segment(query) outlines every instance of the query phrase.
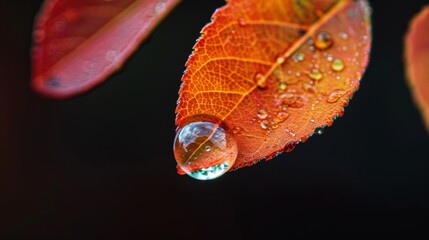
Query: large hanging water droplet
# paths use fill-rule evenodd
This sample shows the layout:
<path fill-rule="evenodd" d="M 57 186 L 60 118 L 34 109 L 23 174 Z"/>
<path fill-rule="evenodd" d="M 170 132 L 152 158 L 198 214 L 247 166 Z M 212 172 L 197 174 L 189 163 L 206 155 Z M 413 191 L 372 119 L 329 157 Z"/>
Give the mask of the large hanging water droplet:
<path fill-rule="evenodd" d="M 178 165 L 185 173 L 194 178 L 200 180 L 208 180 L 216 178 L 222 175 L 230 169 L 234 164 L 238 153 L 237 144 L 233 136 L 222 127 L 220 125 L 210 121 L 191 121 L 185 125 L 177 132 L 174 144 L 174 154 Z"/>
<path fill-rule="evenodd" d="M 327 49 L 332 46 L 333 42 L 332 38 L 330 33 L 326 32 L 321 32 L 317 34 L 314 45 L 320 50 L 324 50 Z"/>

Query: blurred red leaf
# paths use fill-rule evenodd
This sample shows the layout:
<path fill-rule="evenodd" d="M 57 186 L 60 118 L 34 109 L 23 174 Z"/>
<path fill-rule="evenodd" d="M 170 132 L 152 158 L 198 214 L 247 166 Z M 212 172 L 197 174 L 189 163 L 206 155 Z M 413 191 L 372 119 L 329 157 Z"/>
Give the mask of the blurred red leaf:
<path fill-rule="evenodd" d="M 412 19 L 408 32 L 405 39 L 405 59 L 407 66 L 408 83 L 411 89 L 415 103 L 419 108 L 425 122 L 427 130 L 429 131 L 429 5 L 428 5 L 420 11 L 421 12 Z"/>
<path fill-rule="evenodd" d="M 180 131 L 193 122 L 204 120 L 214 123 L 228 132 L 237 143 L 238 154 L 232 169 L 250 165 L 263 158 L 269 159 L 281 152 L 290 152 L 297 143 L 306 141 L 314 132 L 320 134 L 325 126 L 329 126 L 337 116 L 341 116 L 344 108 L 359 86 L 360 81 L 368 62 L 371 40 L 370 9 L 366 0 L 319 0 L 309 1 L 275 0 L 266 1 L 254 0 L 230 0 L 227 5 L 217 10 L 212 17 L 212 22 L 202 29 L 202 36 L 194 47 L 194 51 L 187 63 L 177 109 L 176 122 L 178 129 L 175 146 L 176 159 L 182 170 L 199 179 L 205 179 L 211 175 L 216 176 L 231 163 L 212 154 L 218 154 L 219 138 L 225 135 L 213 128 L 211 135 L 205 132 L 214 125 L 194 125 L 195 131 L 191 128 Z M 223 150 L 228 152 L 228 157 L 234 157 L 235 144 L 231 144 Z M 197 147 L 189 142 L 194 139 L 201 146 Z M 208 139 L 203 141 L 195 138 L 199 136 Z M 203 148 L 210 150 L 207 154 Z"/>
<path fill-rule="evenodd" d="M 46 0 L 37 18 L 34 31 L 33 66 L 33 75 L 32 84 L 34 89 L 41 94 L 58 99 L 68 98 L 87 91 L 103 81 L 111 74 L 118 69 L 155 27 L 180 0 L 50 0 Z"/>

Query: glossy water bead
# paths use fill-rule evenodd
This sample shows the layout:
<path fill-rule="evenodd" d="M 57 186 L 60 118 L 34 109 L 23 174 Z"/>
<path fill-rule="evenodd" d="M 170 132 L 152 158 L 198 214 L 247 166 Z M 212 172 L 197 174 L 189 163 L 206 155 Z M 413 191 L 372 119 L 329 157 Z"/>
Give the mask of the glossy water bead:
<path fill-rule="evenodd" d="M 230 169 L 234 165 L 238 152 L 236 142 L 232 134 L 228 132 L 218 124 L 208 121 L 191 121 L 183 126 L 177 133 L 174 144 L 174 154 L 179 168 L 192 177 L 199 180 L 208 180 L 216 178 L 222 175 Z"/>

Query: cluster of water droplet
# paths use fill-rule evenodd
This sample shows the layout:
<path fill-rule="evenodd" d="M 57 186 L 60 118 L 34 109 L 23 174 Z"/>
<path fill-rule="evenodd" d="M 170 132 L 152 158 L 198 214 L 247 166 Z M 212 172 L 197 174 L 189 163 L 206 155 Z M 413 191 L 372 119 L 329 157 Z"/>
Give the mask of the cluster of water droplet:
<path fill-rule="evenodd" d="M 255 121 L 258 122 L 258 123 L 262 129 L 267 130 L 274 129 L 278 128 L 280 123 L 284 122 L 285 120 L 289 118 L 289 114 L 287 112 L 283 111 L 278 111 L 271 115 L 265 108 L 260 108 L 257 112 L 257 118 L 255 118 L 251 121 Z"/>
<path fill-rule="evenodd" d="M 335 38 L 330 32 L 322 31 L 317 33 L 314 37 L 308 39 L 306 43 L 287 60 L 282 54 L 276 59 L 277 67 L 273 70 L 273 75 L 278 81 L 277 94 L 274 101 L 274 107 L 265 108 L 260 106 L 256 114 L 257 118 L 253 118 L 251 122 L 257 122 L 263 130 L 269 130 L 278 128 L 278 124 L 288 119 L 290 115 L 289 111 L 292 109 L 302 109 L 309 101 L 306 95 L 319 93 L 318 84 L 328 75 L 335 80 L 343 80 L 347 84 L 338 84 L 344 86 L 353 84 L 347 74 L 344 75 L 346 79 L 342 79 L 341 73 L 347 68 L 344 62 L 340 57 L 335 57 L 333 53 L 349 51 L 346 42 L 349 37 L 347 33 L 341 31 Z M 330 104 L 335 103 L 349 93 L 345 89 L 338 88 L 327 92 L 323 92 L 323 94 L 314 95 L 315 101 L 311 100 L 312 104 L 311 109 L 314 110 L 321 101 L 325 101 Z M 267 77 L 259 73 L 255 74 L 255 83 L 261 89 L 267 88 Z M 287 61 L 294 66 L 295 71 L 291 70 L 286 70 L 281 65 Z M 323 128 L 317 127 L 317 123 L 315 119 L 311 118 L 310 123 L 316 125 L 315 133 L 321 133 Z M 350 62 L 355 65 L 357 61 L 355 57 L 359 56 L 358 50 Z M 285 129 L 293 138 L 295 135 L 291 129 Z M 339 44 L 335 47 L 335 41 L 343 41 L 344 45 Z M 293 86 L 299 83 L 302 87 L 300 88 Z"/>

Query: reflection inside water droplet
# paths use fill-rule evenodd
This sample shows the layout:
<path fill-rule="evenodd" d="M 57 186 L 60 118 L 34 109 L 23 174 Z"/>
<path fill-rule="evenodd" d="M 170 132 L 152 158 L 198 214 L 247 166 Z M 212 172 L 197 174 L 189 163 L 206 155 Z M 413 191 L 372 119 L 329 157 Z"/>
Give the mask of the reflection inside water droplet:
<path fill-rule="evenodd" d="M 174 144 L 174 154 L 178 165 L 185 173 L 194 178 L 200 180 L 208 180 L 216 178 L 222 175 L 230 169 L 234 164 L 238 153 L 236 141 L 231 134 L 218 124 L 208 121 L 191 121 L 183 127 L 177 132 Z"/>

